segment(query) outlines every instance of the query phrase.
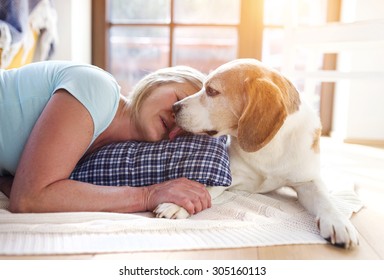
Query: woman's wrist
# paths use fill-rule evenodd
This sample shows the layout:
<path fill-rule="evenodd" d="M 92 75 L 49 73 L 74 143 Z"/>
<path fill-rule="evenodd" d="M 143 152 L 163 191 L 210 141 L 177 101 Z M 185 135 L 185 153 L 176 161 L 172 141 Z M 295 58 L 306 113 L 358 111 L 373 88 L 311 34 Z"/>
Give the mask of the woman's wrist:
<path fill-rule="evenodd" d="M 150 187 L 128 187 L 126 190 L 126 196 L 123 197 L 128 197 L 128 201 L 130 201 L 125 205 L 128 207 L 127 212 L 139 212 L 152 211 L 151 205 L 149 205 L 150 191 Z"/>
<path fill-rule="evenodd" d="M 150 209 L 149 203 L 150 191 L 150 187 L 143 187 L 139 189 L 143 190 L 142 191 L 142 199 L 141 197 L 142 204 L 141 202 L 143 210 L 146 211 L 151 211 L 154 209 Z"/>

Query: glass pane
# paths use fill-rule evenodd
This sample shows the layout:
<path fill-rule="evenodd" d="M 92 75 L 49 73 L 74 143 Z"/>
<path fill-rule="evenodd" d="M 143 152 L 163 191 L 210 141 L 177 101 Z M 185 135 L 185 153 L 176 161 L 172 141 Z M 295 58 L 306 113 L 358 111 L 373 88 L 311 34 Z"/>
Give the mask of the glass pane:
<path fill-rule="evenodd" d="M 110 32 L 109 62 L 110 60 L 109 70 L 117 79 L 122 87 L 123 93 L 126 94 L 130 91 L 133 85 L 146 74 L 155 70 L 168 66 L 169 48 L 169 29 L 162 27 L 111 27 Z"/>
<path fill-rule="evenodd" d="M 286 21 L 289 15 L 289 14 L 291 7 L 289 4 L 292 1 L 282 0 L 267 0 L 269 1 L 264 1 L 264 23 L 268 25 L 283 25 Z"/>
<path fill-rule="evenodd" d="M 209 0 L 211 1 L 203 0 L 175 0 L 174 5 L 174 15 L 176 23 L 220 23 L 235 24 L 239 23 L 240 13 L 240 5 L 239 0 Z"/>
<path fill-rule="evenodd" d="M 111 22 L 115 22 L 138 23 L 142 22 L 149 23 L 147 22 L 156 23 L 166 23 L 170 22 L 170 0 L 109 0 L 109 12 L 110 10 L 109 18 Z"/>
<path fill-rule="evenodd" d="M 264 63 L 280 71 L 283 64 L 283 49 L 286 44 L 284 42 L 285 37 L 283 28 L 265 28 L 263 35 L 263 50 L 262 59 Z M 322 53 L 316 53 L 305 51 L 305 49 L 299 48 L 294 53 L 295 60 L 294 61 L 294 70 L 299 71 L 303 71 L 307 70 L 314 71 L 322 69 L 323 57 Z M 313 80 L 304 80 L 301 78 L 291 80 L 298 90 L 304 93 L 304 89 L 311 89 L 310 93 L 313 94 L 307 100 L 313 102 L 313 107 L 319 111 L 321 83 Z"/>
<path fill-rule="evenodd" d="M 299 0 L 298 12 L 297 17 L 298 15 L 298 24 L 303 25 L 320 25 L 325 23 L 326 22 L 327 10 L 327 1 L 329 0 L 315 0 L 317 1 L 309 0 Z"/>
<path fill-rule="evenodd" d="M 281 26 L 287 24 L 290 20 L 293 24 L 306 25 L 317 25 L 322 24 L 326 22 L 326 18 L 327 0 L 295 0 L 291 1 L 283 0 L 269 0 L 264 2 L 264 23 L 267 25 L 279 25 Z"/>
<path fill-rule="evenodd" d="M 237 54 L 237 28 L 186 28 L 176 28 L 174 35 L 174 64 L 178 65 L 182 64 L 191 66 L 205 73 L 208 73 L 220 65 L 236 58 Z"/>
<path fill-rule="evenodd" d="M 273 29 L 269 28 L 265 28 L 263 34 L 263 47 L 262 58 L 263 62 L 270 66 L 280 70 L 283 62 L 282 59 L 284 44 L 284 29 L 280 28 Z"/>
<path fill-rule="evenodd" d="M 270 66 L 280 70 L 283 62 L 283 49 L 285 45 L 284 40 L 284 30 L 279 28 L 271 29 L 273 28 L 265 28 L 263 35 L 263 47 L 262 60 Z M 309 60 L 310 62 L 311 60 L 312 70 L 321 70 L 323 66 L 323 57 L 322 53 L 314 53 L 303 48 L 298 48 L 295 54 L 295 70 L 300 71 L 305 71 Z"/>

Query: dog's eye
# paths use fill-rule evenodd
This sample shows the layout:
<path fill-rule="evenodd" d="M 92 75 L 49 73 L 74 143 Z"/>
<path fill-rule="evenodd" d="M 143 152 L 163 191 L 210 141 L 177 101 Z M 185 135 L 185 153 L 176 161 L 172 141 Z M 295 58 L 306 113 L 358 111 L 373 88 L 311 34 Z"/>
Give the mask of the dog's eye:
<path fill-rule="evenodd" d="M 208 86 L 206 89 L 206 94 L 211 97 L 214 96 L 218 95 L 220 92 Z"/>

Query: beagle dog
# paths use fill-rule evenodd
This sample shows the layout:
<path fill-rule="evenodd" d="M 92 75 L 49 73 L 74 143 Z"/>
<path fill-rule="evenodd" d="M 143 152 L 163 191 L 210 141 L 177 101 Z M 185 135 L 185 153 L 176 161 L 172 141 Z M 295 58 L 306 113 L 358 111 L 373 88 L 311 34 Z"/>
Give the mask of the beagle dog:
<path fill-rule="evenodd" d="M 230 188 L 245 190 L 249 192 L 266 193 L 288 185 L 296 191 L 299 202 L 312 214 L 316 217 L 321 236 L 336 246 L 348 248 L 358 245 L 358 234 L 351 222 L 338 211 L 332 203 L 320 174 L 320 146 L 321 124 L 317 115 L 303 99 L 290 81 L 274 70 L 253 59 L 238 59 L 222 65 L 209 75 L 201 91 L 176 103 L 173 107 L 177 124 L 183 129 L 194 134 L 207 134 L 213 136 L 230 135 L 229 153 L 233 182 Z M 175 218 L 185 218 L 189 216 L 185 209 L 170 203 L 160 205 L 155 211 L 158 217 Z M 210 191 L 214 191 L 217 187 L 213 187 Z"/>

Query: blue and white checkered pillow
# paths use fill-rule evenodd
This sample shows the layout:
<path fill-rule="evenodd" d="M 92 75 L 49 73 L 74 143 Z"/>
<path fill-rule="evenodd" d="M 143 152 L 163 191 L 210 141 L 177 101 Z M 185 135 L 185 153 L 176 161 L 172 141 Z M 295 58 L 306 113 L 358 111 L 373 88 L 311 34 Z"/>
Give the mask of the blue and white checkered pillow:
<path fill-rule="evenodd" d="M 162 182 L 168 180 L 183 177 L 197 181 L 208 186 L 229 186 L 232 180 L 226 144 L 227 137 L 213 138 L 206 136 L 189 135 L 176 138 L 173 141 L 165 140 L 153 143 L 132 141 L 112 144 L 106 146 L 93 153 L 78 164 L 69 179 L 92 183 L 98 185 L 123 186 L 146 186 Z"/>

